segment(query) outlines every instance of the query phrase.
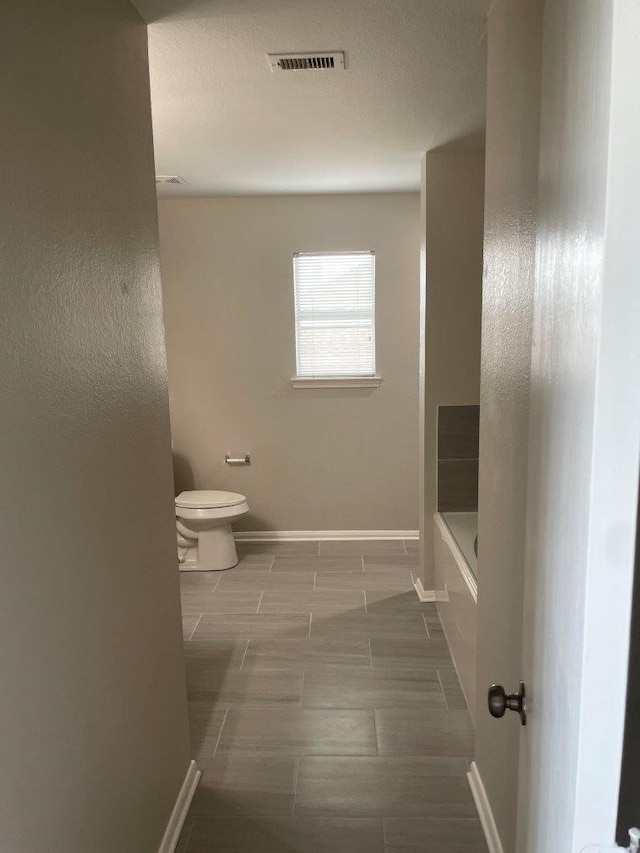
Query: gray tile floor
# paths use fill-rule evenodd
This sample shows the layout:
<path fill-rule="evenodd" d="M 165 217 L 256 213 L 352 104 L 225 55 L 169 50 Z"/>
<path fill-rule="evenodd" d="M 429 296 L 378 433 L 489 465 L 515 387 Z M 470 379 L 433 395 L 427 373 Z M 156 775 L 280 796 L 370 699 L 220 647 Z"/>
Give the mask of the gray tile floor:
<path fill-rule="evenodd" d="M 435 607 L 417 600 L 411 572 L 418 562 L 415 542 L 384 541 L 256 544 L 239 545 L 240 565 L 224 573 L 181 573 L 183 620 L 193 755 L 203 773 L 181 837 L 178 853 L 453 853 L 487 853 L 466 778 L 473 753 L 473 729 Z"/>

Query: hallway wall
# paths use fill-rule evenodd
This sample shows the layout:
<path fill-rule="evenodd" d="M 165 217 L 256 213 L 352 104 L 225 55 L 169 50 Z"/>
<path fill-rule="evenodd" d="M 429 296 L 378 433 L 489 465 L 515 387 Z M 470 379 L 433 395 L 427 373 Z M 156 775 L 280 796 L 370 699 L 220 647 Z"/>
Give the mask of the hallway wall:
<path fill-rule="evenodd" d="M 0 530 L 2 569 L 0 588 L 0 641 L 2 762 L 0 772 L 0 849 L 12 853 L 156 853 L 187 768 L 189 754 L 174 521 L 167 391 L 160 287 L 145 25 L 127 0 L 66 0 L 60 3 L 6 0 L 0 12 L 3 39 L 0 99 L 3 105 L 2 198 L 0 205 Z"/>
<path fill-rule="evenodd" d="M 217 198 L 160 200 L 160 238 L 177 488 L 227 489 L 247 495 L 252 512 L 234 526 L 239 530 L 416 530 L 418 518 L 418 296 L 419 202 L 417 193 Z M 376 251 L 376 367 L 383 380 L 379 388 L 294 389 L 289 382 L 296 370 L 292 257 L 295 251 L 340 251 L 369 249 Z M 251 452 L 251 467 L 229 467 L 224 464 L 224 454 L 238 455 Z"/>
<path fill-rule="evenodd" d="M 471 150 L 441 150 L 427 153 L 423 162 L 422 187 L 422 233 L 421 316 L 420 414 L 421 452 L 420 515 L 421 569 L 425 589 L 434 589 L 433 546 L 433 516 L 437 508 L 437 410 L 439 405 L 469 405 L 479 403 L 484 177 L 484 149 Z"/>

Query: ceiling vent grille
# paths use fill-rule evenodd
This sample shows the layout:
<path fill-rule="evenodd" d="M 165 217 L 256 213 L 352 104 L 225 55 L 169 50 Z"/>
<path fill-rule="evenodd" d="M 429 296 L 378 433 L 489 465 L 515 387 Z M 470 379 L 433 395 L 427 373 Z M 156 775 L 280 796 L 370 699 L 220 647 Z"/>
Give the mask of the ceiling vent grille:
<path fill-rule="evenodd" d="M 272 72 L 307 71 L 330 71 L 345 70 L 345 59 L 344 52 L 336 52 L 301 53 L 289 54 L 268 54 L 267 56 Z"/>
<path fill-rule="evenodd" d="M 186 181 L 182 178 L 178 176 L 174 175 L 155 175 L 155 181 L 156 185 L 185 185 Z"/>

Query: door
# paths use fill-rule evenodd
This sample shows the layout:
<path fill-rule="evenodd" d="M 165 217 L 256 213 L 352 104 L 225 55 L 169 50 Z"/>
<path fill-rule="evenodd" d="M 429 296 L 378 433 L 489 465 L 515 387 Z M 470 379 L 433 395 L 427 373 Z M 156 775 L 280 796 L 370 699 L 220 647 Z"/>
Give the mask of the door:
<path fill-rule="evenodd" d="M 614 844 L 624 724 L 635 540 L 640 433 L 640 173 L 637 156 L 640 147 L 637 86 L 639 77 L 640 7 L 636 0 L 548 0 L 544 11 L 537 241 L 531 369 L 522 674 L 529 691 L 528 727 L 521 729 L 517 837 L 518 853 L 578 852 L 592 844 Z"/>
<path fill-rule="evenodd" d="M 640 2 L 631 0 L 493 0 L 488 27 L 487 164 L 479 505 L 478 700 L 475 771 L 483 793 L 491 853 L 577 853 L 587 846 L 614 842 L 624 719 L 640 448 L 640 206 L 638 92 L 640 41 Z M 515 693 L 521 677 L 527 683 L 527 726 L 522 728 L 515 713 L 497 721 L 484 712 L 487 687 L 496 680 Z"/>

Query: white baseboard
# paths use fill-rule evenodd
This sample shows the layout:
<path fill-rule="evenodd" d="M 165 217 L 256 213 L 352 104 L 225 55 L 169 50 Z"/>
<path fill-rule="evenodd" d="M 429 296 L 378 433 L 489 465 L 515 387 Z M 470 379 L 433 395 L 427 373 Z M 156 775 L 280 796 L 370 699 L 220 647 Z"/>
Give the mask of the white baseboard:
<path fill-rule="evenodd" d="M 414 587 L 421 602 L 429 602 L 448 601 L 448 597 L 446 591 L 432 590 L 425 590 L 423 586 L 420 578 L 414 581 Z"/>
<path fill-rule="evenodd" d="M 173 853 L 176 849 L 187 814 L 200 779 L 201 773 L 197 767 L 196 762 L 192 760 L 189 766 L 165 831 L 158 853 Z"/>
<path fill-rule="evenodd" d="M 262 542 L 285 541 L 325 541 L 392 540 L 418 540 L 419 532 L 415 530 L 297 530 L 295 531 L 236 531 L 234 535 L 237 542 Z"/>
<path fill-rule="evenodd" d="M 477 766 L 476 762 L 472 762 L 470 771 L 467 776 L 488 847 L 489 853 L 504 853 L 503 847 L 500 839 L 491 807 L 484 785 Z"/>

